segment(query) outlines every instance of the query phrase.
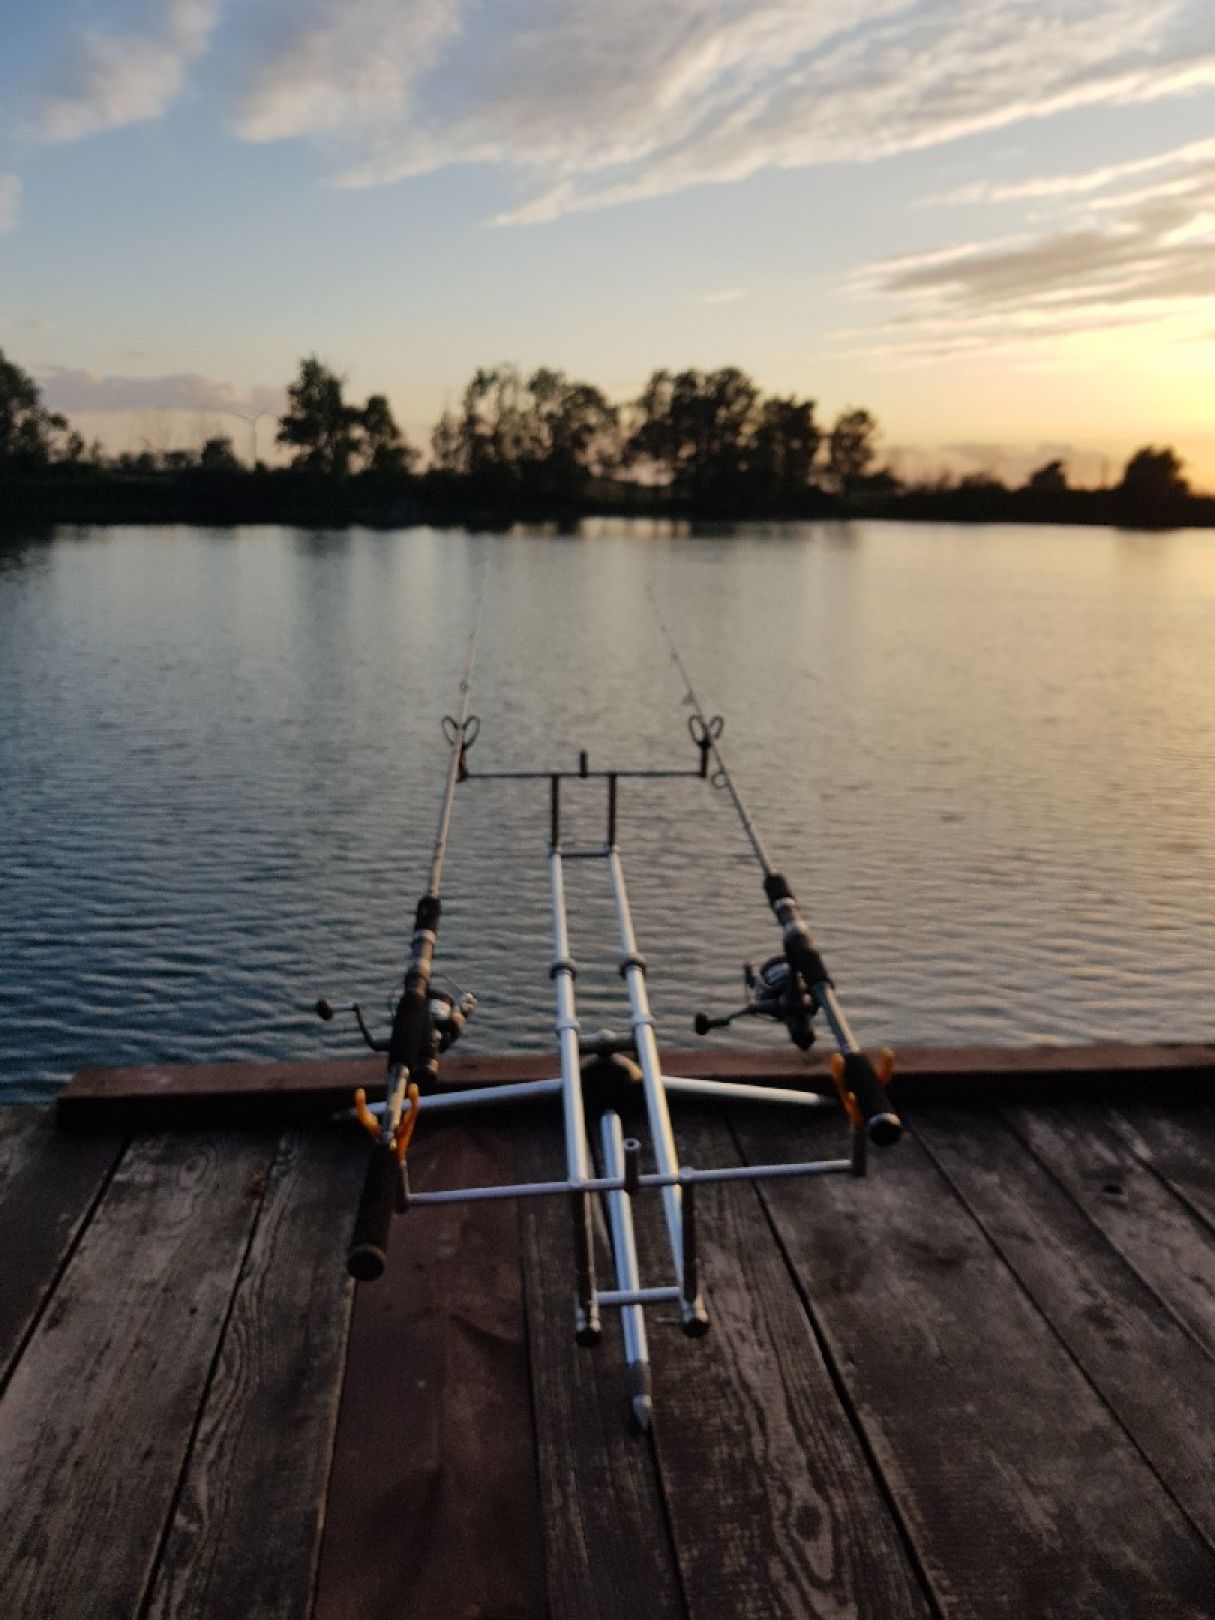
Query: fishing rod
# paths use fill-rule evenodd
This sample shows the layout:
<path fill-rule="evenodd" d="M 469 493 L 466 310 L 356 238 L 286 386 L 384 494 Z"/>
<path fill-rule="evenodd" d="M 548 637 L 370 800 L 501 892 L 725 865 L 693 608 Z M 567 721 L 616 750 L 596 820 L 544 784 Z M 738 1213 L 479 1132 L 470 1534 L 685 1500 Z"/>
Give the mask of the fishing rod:
<path fill-rule="evenodd" d="M 741 1016 L 767 1016 L 782 1022 L 796 1047 L 807 1051 L 816 1039 L 812 1019 L 821 1011 L 839 1050 L 832 1060 L 832 1073 L 847 1108 L 849 1094 L 876 1146 L 897 1142 L 903 1128 L 884 1091 L 894 1064 L 891 1053 L 882 1052 L 877 1069 L 861 1048 L 841 1007 L 834 985 L 786 877 L 775 866 L 725 760 L 719 742 L 725 725 L 721 714 L 707 717 L 669 628 L 651 598 L 656 617 L 685 687 L 689 729 L 706 771 L 710 755 L 715 766 L 713 782 L 727 790 L 761 870 L 765 895 L 782 931 L 784 952 L 765 961 L 757 973 L 748 963 L 744 969 L 746 999 L 742 1008 L 722 1017 L 697 1013 L 693 1027 L 700 1036 L 728 1026 Z"/>
<path fill-rule="evenodd" d="M 469 992 L 460 997 L 432 990 L 432 969 L 441 914 L 441 880 L 457 783 L 468 778 L 467 754 L 480 730 L 479 718 L 470 714 L 471 685 L 480 616 L 480 603 L 468 641 L 459 692 L 458 716 L 445 716 L 442 727 L 448 747 L 448 763 L 426 890 L 417 903 L 408 963 L 387 1041 L 377 1041 L 371 1034 L 356 1003 L 336 1009 L 323 999 L 316 1004 L 317 1015 L 328 1022 L 337 1010 L 353 1012 L 367 1046 L 386 1055 L 386 1099 L 374 1115 L 367 1107 L 364 1091 L 356 1092 L 356 1114 L 374 1139 L 347 1259 L 347 1270 L 360 1281 L 377 1279 L 384 1269 L 393 1213 L 408 1208 L 409 1194 L 405 1158 L 417 1118 L 421 1094 L 432 1090 L 438 1078 L 438 1058 L 457 1040 L 477 1001 Z"/>

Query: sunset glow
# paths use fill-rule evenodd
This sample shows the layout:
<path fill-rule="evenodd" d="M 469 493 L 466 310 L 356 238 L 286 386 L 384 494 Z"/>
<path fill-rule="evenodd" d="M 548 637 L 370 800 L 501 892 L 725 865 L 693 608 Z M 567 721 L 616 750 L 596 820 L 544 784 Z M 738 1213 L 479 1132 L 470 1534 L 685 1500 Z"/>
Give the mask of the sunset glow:
<path fill-rule="evenodd" d="M 38 377 L 48 403 L 115 446 L 243 428 L 224 412 L 276 411 L 300 355 L 315 350 L 350 378 L 354 393 L 385 392 L 416 443 L 479 364 L 553 365 L 627 400 L 655 367 L 740 365 L 765 389 L 813 396 L 826 418 L 855 403 L 876 413 L 891 464 L 916 474 L 945 466 L 1018 478 L 1048 456 L 1066 459 L 1077 482 L 1101 482 L 1141 443 L 1174 444 L 1196 485 L 1215 488 L 1215 29 L 1208 0 L 849 0 L 714 0 L 661 7 L 624 0 L 316 0 L 286 7 L 271 0 L 89 0 L 8 16 L 0 57 L 0 348 Z"/>

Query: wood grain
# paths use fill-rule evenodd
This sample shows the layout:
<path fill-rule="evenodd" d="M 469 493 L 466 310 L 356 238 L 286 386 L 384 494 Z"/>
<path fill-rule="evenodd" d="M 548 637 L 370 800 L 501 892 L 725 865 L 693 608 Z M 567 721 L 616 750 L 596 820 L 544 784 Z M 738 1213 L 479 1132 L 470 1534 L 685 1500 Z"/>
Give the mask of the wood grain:
<path fill-rule="evenodd" d="M 310 1613 L 353 1287 L 344 1266 L 350 1212 L 358 1195 L 365 1155 L 347 1133 L 336 1130 L 287 1136 L 275 1156 L 258 1225 L 243 1269 L 172 1523 L 158 1566 L 148 1613 L 151 1620 L 204 1620 L 228 1614 L 250 1620 L 302 1620 Z"/>
<path fill-rule="evenodd" d="M 1105 1109 L 1093 1106 L 1009 1110 L 1005 1115 L 1017 1133 L 1106 1238 L 1208 1352 L 1215 1355 L 1215 1276 L 1210 1233 L 1190 1203 L 1176 1194 L 1150 1161 L 1136 1155 Z M 1207 1150 L 1215 1145 L 1215 1134 L 1207 1130 L 1203 1143 Z"/>
<path fill-rule="evenodd" d="M 516 1215 L 511 1203 L 480 1203 L 414 1209 L 395 1222 L 385 1276 L 357 1289 L 329 1490 L 315 1611 L 316 1620 L 395 1620 L 411 1614 L 431 1620 L 531 1620 L 544 1609 L 540 1530 Z M 411 1180 L 417 1189 L 511 1180 L 512 1160 L 507 1140 L 489 1131 L 447 1127 L 427 1131 L 423 1121 L 410 1154 Z M 343 1245 L 350 1236 L 365 1150 L 355 1184 L 337 1213 Z"/>
<path fill-rule="evenodd" d="M 712 1329 L 702 1341 L 685 1340 L 673 1310 L 649 1312 L 655 1379 L 657 1452 L 676 1550 L 691 1614 L 702 1620 L 728 1615 L 738 1620 L 797 1620 L 811 1616 L 834 1620 L 910 1620 L 929 1611 L 854 1429 L 838 1399 L 793 1279 L 781 1258 L 753 1184 L 735 1183 L 700 1188 L 697 1193 L 698 1246 Z M 739 1161 L 732 1135 L 711 1113 L 681 1104 L 678 1112 L 681 1158 L 700 1167 Z M 655 1231 L 658 1214 L 653 1197 L 636 1201 L 649 1212 L 642 1275 L 670 1280 L 670 1251 Z"/>
<path fill-rule="evenodd" d="M 0 1390 L 4 1386 L 21 1347 L 50 1294 L 66 1258 L 122 1150 L 125 1138 L 114 1132 L 83 1140 L 68 1140 L 55 1131 L 52 1111 L 33 1107 L 0 1108 L 0 1308 Z"/>
<path fill-rule="evenodd" d="M 8 1386 L 0 1415 L 0 1613 L 8 1620 L 88 1620 L 137 1615 L 173 1499 L 257 1210 L 274 1143 L 269 1140 L 199 1136 L 188 1140 L 136 1139 L 122 1161 Z"/>
<path fill-rule="evenodd" d="M 1215 1231 L 1215 1110 L 1208 1105 L 1181 1106 L 1140 1101 L 1130 1101 L 1106 1111 L 1105 1116 L 1138 1160 L 1147 1165 Z"/>
<path fill-rule="evenodd" d="M 630 1431 L 629 1401 L 618 1328 L 609 1311 L 602 1344 L 594 1348 L 579 1348 L 574 1340 L 574 1279 L 569 1207 L 563 1199 L 547 1198 L 523 1202 L 519 1211 L 543 1522 L 549 1615 L 556 1620 L 674 1620 L 686 1614 L 649 1440 Z M 560 1146 L 551 1127 L 535 1127 L 519 1142 L 517 1170 L 523 1180 L 560 1174 Z M 609 1286 L 607 1252 L 600 1246 L 600 1286 Z"/>
<path fill-rule="evenodd" d="M 1215 1596 L 1215 1556 L 1177 1507 L 918 1142 L 910 1137 L 876 1159 L 868 1181 L 768 1182 L 761 1186 L 788 1254 L 802 1280 L 819 1324 L 941 1610 L 956 1620 L 1205 1620 Z M 785 1143 L 773 1123 L 745 1121 L 739 1129 L 749 1159 L 776 1157 Z M 835 1135 L 816 1120 L 800 1135 L 799 1150 Z"/>
<path fill-rule="evenodd" d="M 1215 1496 L 1211 1489 L 1215 1419 L 1215 1383 L 1207 1356 L 1148 1287 L 1013 1133 L 994 1119 L 978 1133 L 970 1116 L 942 1108 L 923 1108 L 916 1113 L 915 1131 L 999 1252 L 1179 1504 L 1215 1550 Z M 1215 1237 L 1208 1246 L 1208 1267 L 1215 1270 Z"/>

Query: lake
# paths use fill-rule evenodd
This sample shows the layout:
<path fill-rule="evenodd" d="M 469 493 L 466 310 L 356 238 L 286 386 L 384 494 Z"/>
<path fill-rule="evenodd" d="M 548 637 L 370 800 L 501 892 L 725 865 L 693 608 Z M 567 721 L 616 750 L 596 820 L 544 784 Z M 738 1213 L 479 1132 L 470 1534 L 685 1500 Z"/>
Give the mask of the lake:
<path fill-rule="evenodd" d="M 607 521 L 567 534 L 87 528 L 0 544 L 0 1085 L 8 1098 L 44 1098 L 78 1065 L 316 1056 L 358 1049 L 352 1029 L 320 1025 L 309 1011 L 317 995 L 360 999 L 378 1016 L 401 977 L 417 895 L 424 883 L 447 757 L 439 722 L 453 707 L 475 601 L 485 593 L 472 705 L 483 723 L 472 768 L 573 768 L 585 748 L 593 768 L 695 766 L 680 681 L 649 602 L 658 601 L 707 710 L 725 714 L 724 752 L 773 855 L 789 877 L 865 1044 L 1215 1039 L 1215 534 L 863 523 L 749 526 L 706 536 Z M 743 957 L 760 961 L 779 947 L 751 851 L 725 793 L 695 780 L 621 786 L 620 840 L 661 1038 L 690 1046 L 692 1013 L 736 1004 Z M 440 977 L 479 995 L 467 1050 L 537 1049 L 551 1045 L 545 785 L 470 783 L 457 794 L 438 961 Z M 610 899 L 597 863 L 569 868 L 572 938 L 584 1028 L 626 1028 Z M 566 791 L 569 838 L 602 839 L 603 784 Z M 742 1039 L 781 1041 L 781 1031 L 746 1024 Z"/>

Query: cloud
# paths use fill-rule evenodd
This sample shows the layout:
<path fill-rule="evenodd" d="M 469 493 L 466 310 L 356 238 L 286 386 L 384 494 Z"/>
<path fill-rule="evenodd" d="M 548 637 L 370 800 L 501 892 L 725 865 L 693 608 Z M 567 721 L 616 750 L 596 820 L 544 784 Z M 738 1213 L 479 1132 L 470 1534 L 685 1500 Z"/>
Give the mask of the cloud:
<path fill-rule="evenodd" d="M 372 132 L 399 124 L 409 116 L 412 87 L 432 68 L 460 25 L 458 0 L 343 0 L 337 3 L 304 2 L 297 13 L 295 23 L 269 53 L 240 102 L 235 119 L 235 130 L 247 140 L 262 141 L 346 129 Z"/>
<path fill-rule="evenodd" d="M 163 0 L 152 23 L 143 31 L 88 30 L 58 68 L 47 88 L 32 102 L 25 120 L 28 135 L 50 143 L 69 141 L 136 122 L 159 118 L 182 90 L 188 64 L 206 50 L 219 15 L 221 0 Z"/>
<path fill-rule="evenodd" d="M 18 223 L 22 193 L 21 182 L 15 174 L 0 174 L 0 233 L 14 229 Z"/>
<path fill-rule="evenodd" d="M 499 219 L 517 225 L 670 193 L 691 185 L 740 179 L 760 169 L 873 159 L 1076 107 L 1105 102 L 1147 101 L 1215 84 L 1207 0 L 814 0 L 707 0 L 665 7 L 639 0 L 302 0 L 256 57 L 235 114 L 235 129 L 249 140 L 310 136 L 322 141 L 338 183 L 368 187 L 470 161 L 506 164 L 519 176 L 522 195 Z"/>
<path fill-rule="evenodd" d="M 743 300 L 747 296 L 745 288 L 733 288 L 701 293 L 694 296 L 694 302 L 707 307 L 715 307 Z"/>
<path fill-rule="evenodd" d="M 970 241 L 914 255 L 902 255 L 866 266 L 853 281 L 854 293 L 897 299 L 902 308 L 884 322 L 879 340 L 851 351 L 877 358 L 920 362 L 975 353 L 988 355 L 1028 339 L 1058 340 L 1138 326 L 1154 326 L 1179 336 L 1178 320 L 1198 339 L 1215 297 L 1215 141 L 1098 171 L 1025 182 L 1037 197 L 1059 201 L 1053 221 L 1049 213 L 1036 232 L 987 244 Z M 1092 189 L 1106 192 L 1079 206 L 1074 199 Z M 1149 185 L 1124 185 L 1150 172 L 1157 176 Z M 1088 187 L 1085 181 L 1100 175 L 1100 187 Z M 1066 182 L 1048 190 L 1050 179 Z"/>
<path fill-rule="evenodd" d="M 982 182 L 960 188 L 952 192 L 924 200 L 926 204 L 962 204 L 1057 198 L 1090 193 L 1106 189 L 1119 181 L 1165 168 L 1205 163 L 1215 158 L 1215 140 L 1203 140 L 1148 157 L 1080 172 L 1036 177 L 1005 184 Z"/>
<path fill-rule="evenodd" d="M 284 401 L 283 389 L 258 386 L 247 390 L 191 372 L 150 377 L 99 375 L 90 371 L 54 366 L 40 369 L 36 378 L 49 408 L 70 413 L 175 410 L 226 411 L 248 414 L 282 411 Z"/>

